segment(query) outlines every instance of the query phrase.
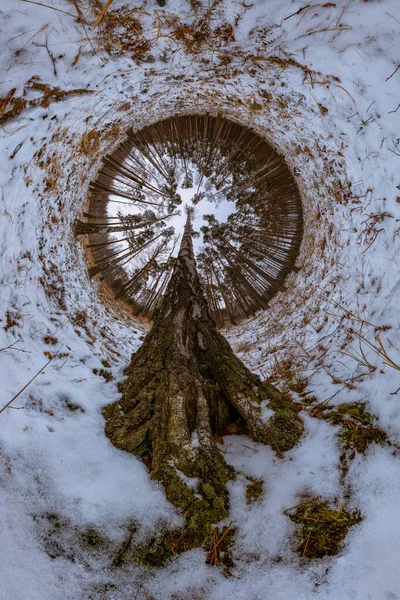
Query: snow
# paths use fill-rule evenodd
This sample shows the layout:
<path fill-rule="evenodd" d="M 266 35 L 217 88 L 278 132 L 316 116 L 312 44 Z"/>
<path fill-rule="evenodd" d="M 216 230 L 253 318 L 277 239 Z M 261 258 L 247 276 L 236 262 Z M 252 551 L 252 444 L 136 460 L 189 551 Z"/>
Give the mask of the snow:
<path fill-rule="evenodd" d="M 397 566 L 400 549 L 399 493 L 400 374 L 378 350 L 377 331 L 390 358 L 400 365 L 399 302 L 399 177 L 400 73 L 398 66 L 400 14 L 397 0 L 316 2 L 292 17 L 306 3 L 275 0 L 245 6 L 237 0 L 224 0 L 211 16 L 212 27 L 227 21 L 234 26 L 235 39 L 221 49 L 233 58 L 230 66 L 219 66 L 219 47 L 205 49 L 195 56 L 185 52 L 179 42 L 159 33 L 153 19 L 161 19 L 161 32 L 171 33 L 173 17 L 190 24 L 194 18 L 188 1 L 168 0 L 164 11 L 148 0 L 140 14 L 145 36 L 151 40 L 154 61 L 138 65 L 126 54 L 110 56 L 100 49 L 93 55 L 95 31 L 88 25 L 87 34 L 74 16 L 18 0 L 12 0 L 0 9 L 1 63 L 1 98 L 14 86 L 19 97 L 31 76 L 59 89 L 88 88 L 95 93 L 68 97 L 47 107 L 32 106 L 0 128 L 0 252 L 0 369 L 1 409 L 49 360 L 44 352 L 59 353 L 0 417 L 1 599 L 171 599 L 375 600 L 400 598 L 400 578 Z M 220 569 L 207 566 L 202 550 L 191 551 L 154 572 L 130 563 L 120 570 L 109 567 L 134 523 L 138 541 L 156 533 L 164 524 L 179 525 L 180 518 L 138 459 L 114 448 L 105 436 L 101 409 L 118 398 L 117 386 L 132 352 L 139 346 L 146 326 L 132 319 L 124 306 L 112 303 L 106 291 L 88 279 L 84 251 L 73 235 L 72 224 L 85 206 L 88 184 L 100 166 L 100 159 L 121 141 L 126 128 L 143 126 L 175 112 L 208 111 L 250 124 L 284 154 L 302 192 L 305 213 L 304 238 L 298 264 L 300 271 L 287 279 L 287 290 L 274 299 L 269 310 L 227 332 L 227 337 L 250 368 L 281 382 L 283 361 L 291 359 L 294 371 L 308 377 L 308 393 L 333 404 L 364 400 L 394 445 L 373 447 L 352 462 L 345 487 L 340 480 L 337 428 L 301 412 L 307 429 L 300 444 L 279 460 L 270 448 L 257 445 L 241 435 L 225 437 L 226 458 L 238 471 L 237 480 L 231 484 L 231 518 L 236 529 L 233 576 L 227 579 Z M 302 562 L 296 552 L 295 525 L 282 513 L 307 492 L 360 509 L 364 520 L 350 531 L 338 556 Z M 92 526 L 110 540 L 108 550 L 89 551 L 78 544 L 81 533 Z M 265 492 L 260 501 L 248 506 L 245 501 L 246 476 L 264 479 Z M 61 518 L 59 550 L 48 552 L 52 513 Z M 382 229 L 370 247 L 366 219 L 377 213 L 388 213 L 375 229 Z M 100 146 L 89 155 L 81 151 L 82 135 L 97 130 Z M 54 0 L 50 5 L 75 15 L 73 3 Z M 103 368 L 115 377 L 109 382 L 92 370 Z M 28 100 L 41 96 L 38 91 L 26 90 Z M 48 335 L 58 340 L 53 346 L 42 341 Z M 55 57 L 56 73 L 44 43 Z M 365 366 L 359 344 L 374 372 Z M 356 335 L 360 332 L 375 350 Z M 168 62 L 158 59 L 165 50 Z"/>

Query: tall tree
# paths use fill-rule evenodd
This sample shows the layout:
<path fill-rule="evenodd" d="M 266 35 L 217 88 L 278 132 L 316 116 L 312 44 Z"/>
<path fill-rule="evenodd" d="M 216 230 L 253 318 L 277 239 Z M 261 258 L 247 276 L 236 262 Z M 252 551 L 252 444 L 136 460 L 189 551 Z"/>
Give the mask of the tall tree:
<path fill-rule="evenodd" d="M 93 263 L 89 276 L 105 280 L 121 299 L 127 301 L 136 315 L 151 318 L 159 308 L 163 290 L 172 272 L 173 260 L 164 261 L 165 278 L 159 278 L 161 258 L 153 259 L 160 243 L 166 241 L 165 254 L 175 245 L 176 235 L 164 237 L 160 234 L 178 226 L 179 208 L 191 189 L 191 205 L 199 205 L 199 212 L 211 209 L 212 215 L 203 215 L 206 225 L 202 229 L 202 257 L 198 256 L 198 273 L 208 301 L 210 313 L 219 328 L 229 326 L 267 307 L 272 297 L 283 288 L 283 280 L 294 269 L 302 235 L 302 210 L 299 190 L 284 160 L 255 131 L 221 117 L 204 115 L 176 115 L 137 131 L 130 130 L 124 142 L 103 160 L 103 165 L 90 185 L 88 211 L 76 226 L 76 234 L 89 236 L 87 247 Z M 127 278 L 120 276 L 123 268 L 133 282 L 123 286 Z M 143 270 L 145 260 L 151 261 L 150 267 Z M 135 279 L 138 272 L 142 273 L 139 282 Z M 153 298 L 150 310 L 147 298 Z"/>
<path fill-rule="evenodd" d="M 106 433 L 115 446 L 144 458 L 153 478 L 163 483 L 168 499 L 187 516 L 186 535 L 192 545 L 204 545 L 210 536 L 209 525 L 225 518 L 230 510 L 226 483 L 234 477 L 234 472 L 218 449 L 214 436 L 224 434 L 232 423 L 241 423 L 241 427 L 256 441 L 271 445 L 279 454 L 293 446 L 302 434 L 303 424 L 297 413 L 296 407 L 287 396 L 268 383 L 262 383 L 258 376 L 252 374 L 234 354 L 228 342 L 219 332 L 210 314 L 206 299 L 201 287 L 193 251 L 191 217 L 189 213 L 174 269 L 153 326 L 139 349 L 133 356 L 120 389 L 122 393 L 121 399 L 105 409 Z M 262 419 L 260 403 L 267 400 L 276 414 L 267 422 Z M 196 478 L 197 486 L 193 487 L 187 478 Z"/>

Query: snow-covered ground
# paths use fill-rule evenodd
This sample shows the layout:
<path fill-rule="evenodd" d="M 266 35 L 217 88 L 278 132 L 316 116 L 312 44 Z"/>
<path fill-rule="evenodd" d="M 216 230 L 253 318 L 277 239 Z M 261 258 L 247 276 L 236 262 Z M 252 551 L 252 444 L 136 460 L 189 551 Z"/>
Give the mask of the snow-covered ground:
<path fill-rule="evenodd" d="M 144 61 L 133 60 L 123 44 L 109 56 L 99 45 L 93 23 L 100 9 L 90 11 L 84 2 L 49 0 L 42 6 L 21 0 L 10 0 L 0 7 L 0 98 L 11 91 L 29 102 L 18 117 L 0 123 L 0 248 L 0 411 L 35 375 L 39 374 L 0 416 L 0 519 L 1 525 L 0 598 L 6 600 L 152 599 L 285 600 L 311 599 L 394 600 L 400 597 L 400 510 L 400 458 L 395 447 L 400 441 L 399 251 L 400 247 L 400 8 L 397 0 L 314 2 L 272 0 L 250 3 L 228 0 L 203 9 L 211 32 L 198 49 L 187 45 L 200 22 L 186 0 L 168 0 L 164 10 L 153 1 L 126 1 L 136 12 L 150 46 Z M 289 360 L 293 374 L 308 378 L 308 393 L 333 404 L 364 400 L 394 446 L 372 446 L 352 462 L 344 484 L 340 479 L 338 429 L 303 412 L 307 430 L 300 444 L 279 461 L 271 450 L 236 435 L 226 439 L 226 457 L 238 470 L 238 479 L 231 486 L 232 520 L 236 528 L 235 567 L 232 578 L 205 564 L 204 551 L 191 551 L 156 572 L 131 564 L 116 570 L 109 566 L 135 523 L 135 540 L 154 533 L 163 523 L 178 524 L 180 519 L 139 460 L 115 449 L 105 436 L 101 408 L 118 398 L 116 383 L 143 334 L 141 326 L 88 279 L 84 252 L 73 234 L 74 219 L 84 208 L 88 184 L 99 166 L 101 157 L 117 145 L 129 126 L 139 127 L 174 113 L 209 110 L 247 124 L 268 138 L 285 156 L 301 188 L 305 214 L 304 239 L 296 273 L 287 280 L 287 292 L 278 295 L 268 310 L 226 334 L 249 368 L 282 381 Z M 315 561 L 301 560 L 296 552 L 295 525 L 282 513 L 306 492 L 346 503 L 362 512 L 363 521 L 351 529 L 340 555 Z M 266 492 L 260 502 L 246 506 L 244 475 L 264 478 Z M 93 527 L 110 542 L 90 549 L 81 536 Z M 93 93 L 74 93 L 58 100 L 37 82 L 66 91 L 81 88 Z M 87 23 L 77 20 L 77 10 L 82 10 Z M 114 0 L 111 11 L 125 4 Z M 385 358 L 379 340 L 394 363 Z"/>

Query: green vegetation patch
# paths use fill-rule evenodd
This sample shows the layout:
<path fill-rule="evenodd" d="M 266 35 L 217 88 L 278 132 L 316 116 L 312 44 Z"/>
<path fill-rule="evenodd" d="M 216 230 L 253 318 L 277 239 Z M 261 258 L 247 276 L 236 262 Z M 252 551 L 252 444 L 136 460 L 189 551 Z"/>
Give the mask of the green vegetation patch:
<path fill-rule="evenodd" d="M 182 553 L 195 548 L 203 548 L 207 553 L 207 563 L 213 566 L 221 565 L 228 569 L 233 565 L 231 553 L 234 537 L 234 531 L 231 526 L 220 527 L 213 525 L 226 515 L 224 503 L 218 502 L 219 498 L 214 498 L 213 505 L 203 499 L 196 499 L 183 515 L 187 517 L 184 529 L 165 532 L 161 537 L 152 539 L 145 544 L 134 549 L 133 556 L 135 561 L 149 567 L 159 567 Z"/>
<path fill-rule="evenodd" d="M 258 479 L 250 478 L 250 483 L 246 487 L 246 503 L 251 504 L 259 500 L 263 493 L 263 479 Z"/>
<path fill-rule="evenodd" d="M 287 451 L 293 448 L 298 442 L 304 430 L 304 425 L 302 420 L 298 414 L 302 407 L 300 403 L 293 402 L 288 396 L 281 395 L 284 397 L 277 399 L 273 399 L 269 402 L 268 407 L 275 412 L 268 425 L 269 432 L 271 439 L 270 444 L 278 453 Z"/>
<path fill-rule="evenodd" d="M 80 539 L 81 545 L 91 548 L 98 548 L 106 544 L 107 540 L 94 528 L 90 528 L 84 532 L 80 535 Z"/>
<path fill-rule="evenodd" d="M 302 557 L 306 557 L 311 559 L 320 558 L 337 554 L 346 535 L 350 527 L 360 522 L 362 519 L 359 511 L 349 512 L 345 509 L 337 510 L 329 507 L 329 502 L 318 499 L 314 501 L 305 502 L 295 507 L 295 511 L 288 515 L 299 527 L 299 536 L 301 541 L 297 548 Z"/>
<path fill-rule="evenodd" d="M 366 411 L 366 404 L 361 402 L 354 402 L 356 403 L 341 404 L 336 407 L 329 407 L 325 409 L 322 418 L 329 420 L 332 424 L 341 426 L 340 439 L 345 449 L 354 452 L 364 453 L 370 444 L 375 443 L 382 445 L 388 443 L 386 433 L 380 428 L 373 425 L 375 417 Z"/>
<path fill-rule="evenodd" d="M 207 553 L 207 563 L 214 566 L 222 565 L 228 570 L 232 564 L 231 553 L 231 547 L 233 543 L 234 532 L 231 526 L 219 526 L 229 515 L 228 496 L 225 483 L 235 475 L 225 464 L 209 460 L 207 481 L 202 480 L 198 490 L 200 497 L 183 481 L 170 461 L 165 462 L 161 473 L 156 470 L 152 471 L 152 478 L 161 481 L 164 486 L 168 500 L 181 510 L 186 523 L 181 530 L 167 531 L 161 535 L 153 538 L 145 544 L 133 550 L 133 560 L 149 567 L 159 567 L 183 552 L 196 548 L 203 548 Z M 207 471 L 203 463 L 208 458 L 200 454 L 196 465 L 199 471 L 195 467 L 188 465 L 178 465 L 192 477 L 206 476 Z"/>

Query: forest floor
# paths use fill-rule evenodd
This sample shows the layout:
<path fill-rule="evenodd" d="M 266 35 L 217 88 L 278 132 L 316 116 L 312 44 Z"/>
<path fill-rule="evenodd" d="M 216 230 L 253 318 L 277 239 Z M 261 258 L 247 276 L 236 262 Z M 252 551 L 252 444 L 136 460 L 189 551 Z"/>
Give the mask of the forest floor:
<path fill-rule="evenodd" d="M 397 0 L 314 2 L 272 0 L 254 3 L 228 0 L 193 7 L 185 0 L 169 0 L 162 10 L 153 0 L 114 1 L 95 28 L 101 3 L 78 0 L 50 0 L 46 3 L 12 0 L 0 8 L 0 256 L 0 444 L 1 600 L 155 599 L 160 600 L 292 600 L 395 600 L 400 598 L 400 524 L 398 502 L 400 492 L 400 339 L 399 324 L 400 262 L 400 84 L 399 49 L 400 12 Z M 242 360 L 253 371 L 289 392 L 301 404 L 305 430 L 301 442 L 281 460 L 271 448 L 256 444 L 243 435 L 226 435 L 220 448 L 238 476 L 229 486 L 233 537 L 231 573 L 206 564 L 206 551 L 192 550 L 154 570 L 133 561 L 134 548 L 164 528 L 179 526 L 181 519 L 140 460 L 113 447 L 105 435 L 102 408 L 118 399 L 117 385 L 146 328 L 88 279 L 84 250 L 73 235 L 73 223 L 85 205 L 88 185 L 104 156 L 122 140 L 127 127 L 139 127 L 173 113 L 208 111 L 221 113 L 253 127 L 282 152 L 297 179 L 303 200 L 306 227 L 297 272 L 288 278 L 286 291 L 277 295 L 269 309 L 224 333 Z M 355 516 L 337 555 L 311 558 L 313 534 L 301 527 L 293 512 L 303 502 L 328 502 L 329 507 Z M 129 545 L 120 567 L 114 562 Z"/>

